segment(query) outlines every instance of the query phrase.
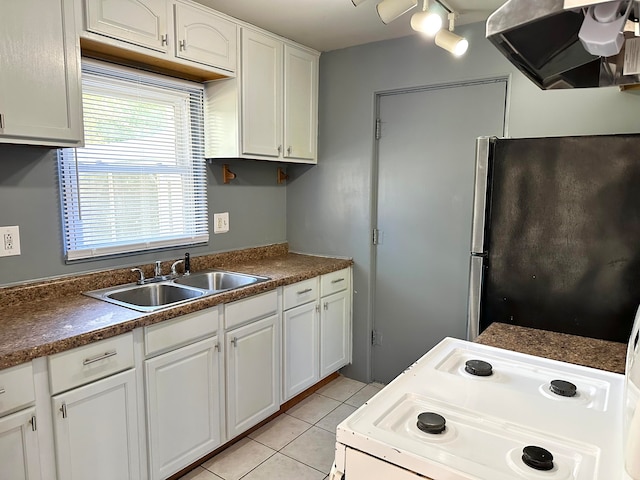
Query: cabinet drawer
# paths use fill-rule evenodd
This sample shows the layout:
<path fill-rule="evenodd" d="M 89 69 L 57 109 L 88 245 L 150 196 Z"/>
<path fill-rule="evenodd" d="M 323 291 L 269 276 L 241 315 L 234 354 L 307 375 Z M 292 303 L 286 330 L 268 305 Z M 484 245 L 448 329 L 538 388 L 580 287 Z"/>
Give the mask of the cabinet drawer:
<path fill-rule="evenodd" d="M 32 364 L 30 362 L 0 371 L 0 415 L 16 410 L 35 401 Z"/>
<path fill-rule="evenodd" d="M 325 296 L 334 293 L 345 290 L 349 287 L 350 277 L 350 269 L 346 268 L 338 271 L 327 274 L 321 276 L 321 296 Z"/>
<path fill-rule="evenodd" d="M 51 387 L 51 393 L 55 394 L 108 376 L 134 366 L 133 348 L 133 333 L 129 333 L 97 342 L 65 352 L 49 356 L 49 371 Z"/>
<path fill-rule="evenodd" d="M 314 278 L 310 279 L 286 286 L 283 289 L 283 309 L 287 310 L 306 303 L 317 300 L 319 295 L 319 281 L 318 276 Z"/>
<path fill-rule="evenodd" d="M 225 328 L 229 329 L 252 320 L 264 317 L 272 314 L 277 311 L 277 291 L 274 290 L 269 292 L 246 299 L 238 301 L 225 305 Z"/>
<path fill-rule="evenodd" d="M 215 307 L 187 315 L 183 316 L 144 328 L 145 348 L 145 354 L 150 355 L 178 346 L 186 344 L 198 339 L 212 335 L 219 329 L 219 316 L 218 307 Z"/>

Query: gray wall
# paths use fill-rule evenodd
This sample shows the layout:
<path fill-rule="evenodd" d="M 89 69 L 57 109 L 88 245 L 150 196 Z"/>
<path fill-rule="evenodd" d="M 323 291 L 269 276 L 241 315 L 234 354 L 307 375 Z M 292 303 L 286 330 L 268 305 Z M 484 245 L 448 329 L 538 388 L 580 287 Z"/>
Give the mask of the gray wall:
<path fill-rule="evenodd" d="M 640 96 L 619 92 L 617 88 L 542 92 L 514 68 L 484 38 L 484 24 L 477 24 L 456 29 L 470 40 L 470 48 L 464 57 L 456 59 L 426 39 L 416 36 L 365 45 L 326 53 L 321 56 L 320 79 L 319 161 L 317 167 L 297 167 L 289 170 L 291 178 L 287 190 L 287 236 L 291 250 L 333 255 L 353 256 L 355 261 L 354 300 L 354 363 L 344 371 L 348 376 L 366 381 L 371 379 L 369 359 L 371 320 L 370 312 L 371 224 L 371 191 L 373 151 L 374 98 L 376 92 L 409 87 L 429 85 L 512 74 L 507 124 L 509 135 L 515 137 L 640 132 Z"/>
<path fill-rule="evenodd" d="M 170 260 L 181 258 L 187 250 L 194 256 L 203 254 L 277 243 L 286 241 L 286 186 L 276 184 L 276 164 L 237 160 L 228 162 L 231 170 L 237 174 L 237 179 L 226 185 L 222 181 L 222 162 L 216 161 L 208 167 L 210 238 L 208 245 L 189 247 L 104 260 L 65 264 L 63 253 L 56 156 L 56 150 L 38 147 L 29 147 L 13 145 L 0 145 L 0 226 L 20 225 L 21 256 L 0 257 L 0 285 L 8 285 L 29 280 L 47 278 L 81 272 L 101 270 L 117 266 L 132 266 L 159 260 Z M 230 233 L 213 235 L 213 213 L 226 211 L 230 214 Z"/>

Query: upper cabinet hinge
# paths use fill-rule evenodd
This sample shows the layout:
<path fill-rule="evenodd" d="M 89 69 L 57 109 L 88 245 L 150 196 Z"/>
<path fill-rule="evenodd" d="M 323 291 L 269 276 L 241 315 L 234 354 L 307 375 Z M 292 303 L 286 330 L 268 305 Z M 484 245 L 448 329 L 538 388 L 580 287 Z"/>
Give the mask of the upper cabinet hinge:
<path fill-rule="evenodd" d="M 376 119 L 375 128 L 375 136 L 376 140 L 379 140 L 381 137 L 381 122 L 380 118 L 378 118 Z"/>
<path fill-rule="evenodd" d="M 372 234 L 372 244 L 374 245 L 378 245 L 379 243 L 379 237 L 380 231 L 377 229 L 373 229 Z"/>

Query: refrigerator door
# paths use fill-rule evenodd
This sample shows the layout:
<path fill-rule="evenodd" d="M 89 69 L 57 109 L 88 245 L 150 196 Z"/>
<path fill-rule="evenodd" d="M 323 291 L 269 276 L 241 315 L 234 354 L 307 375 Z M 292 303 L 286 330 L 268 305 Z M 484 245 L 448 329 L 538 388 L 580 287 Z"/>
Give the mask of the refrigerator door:
<path fill-rule="evenodd" d="M 469 301 L 468 306 L 468 317 L 467 340 L 474 341 L 479 334 L 482 284 L 484 265 L 484 257 L 472 255 L 470 263 Z"/>

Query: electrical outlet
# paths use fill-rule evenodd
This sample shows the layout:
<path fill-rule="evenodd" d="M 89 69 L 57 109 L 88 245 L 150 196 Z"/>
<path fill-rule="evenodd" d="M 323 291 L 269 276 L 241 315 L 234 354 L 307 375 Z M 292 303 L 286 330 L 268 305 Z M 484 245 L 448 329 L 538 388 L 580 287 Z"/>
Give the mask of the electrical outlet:
<path fill-rule="evenodd" d="M 229 215 L 228 211 L 223 213 L 217 213 L 213 215 L 214 223 L 214 234 L 225 233 L 229 231 Z"/>
<path fill-rule="evenodd" d="M 0 227 L 0 257 L 5 256 L 9 256 L 20 255 L 20 245 L 19 226 L 9 226 L 7 227 Z"/>

